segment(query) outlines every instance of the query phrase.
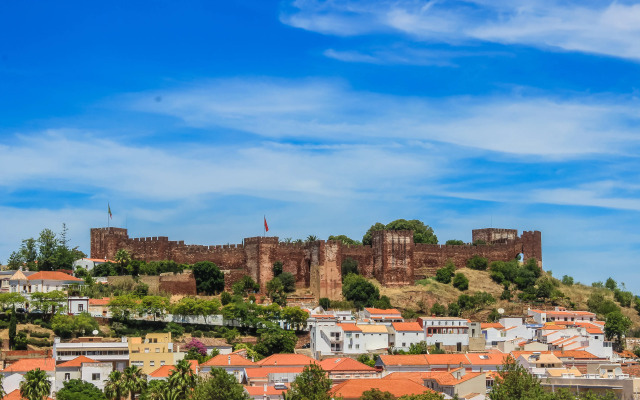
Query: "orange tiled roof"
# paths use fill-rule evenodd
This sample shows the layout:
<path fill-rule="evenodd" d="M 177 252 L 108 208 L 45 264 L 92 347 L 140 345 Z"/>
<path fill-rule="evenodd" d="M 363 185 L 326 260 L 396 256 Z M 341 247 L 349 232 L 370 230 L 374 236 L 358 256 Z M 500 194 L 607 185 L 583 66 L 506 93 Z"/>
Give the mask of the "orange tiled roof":
<path fill-rule="evenodd" d="M 171 373 L 175 367 L 174 365 L 164 365 L 155 370 L 148 375 L 155 378 L 168 378 Z M 189 360 L 191 369 L 194 373 L 198 373 L 198 360 Z"/>
<path fill-rule="evenodd" d="M 203 366 L 221 367 L 230 366 L 257 366 L 255 363 L 237 354 L 230 354 L 224 355 L 220 354 L 200 365 Z"/>
<path fill-rule="evenodd" d="M 56 368 L 77 367 L 81 367 L 82 363 L 94 363 L 99 362 L 84 356 L 79 356 L 71 360 L 57 365 Z"/>
<path fill-rule="evenodd" d="M 365 308 L 366 312 L 367 311 L 371 314 L 390 314 L 401 315 L 401 313 L 396 309 L 387 309 L 369 308 Z"/>
<path fill-rule="evenodd" d="M 92 306 L 105 306 L 109 304 L 110 298 L 108 297 L 104 297 L 100 299 L 89 299 L 89 305 Z"/>
<path fill-rule="evenodd" d="M 408 379 L 417 383 L 423 385 L 424 381 L 424 377 L 427 376 L 428 372 L 394 372 L 382 378 L 383 379 L 395 379 L 393 380 L 402 379 Z"/>
<path fill-rule="evenodd" d="M 17 389 L 8 394 L 1 399 L 4 400 L 21 400 L 25 399 L 20 395 L 20 391 L 21 390 Z M 47 400 L 54 400 L 50 397 L 47 397 Z"/>
<path fill-rule="evenodd" d="M 261 396 L 278 396 L 277 398 L 289 389 L 277 389 L 273 386 L 267 386 L 266 390 L 265 392 L 264 386 L 244 386 L 245 391 L 252 397 Z"/>
<path fill-rule="evenodd" d="M 451 365 L 470 364 L 466 354 L 428 354 L 424 356 L 430 365 Z"/>
<path fill-rule="evenodd" d="M 562 351 L 553 351 L 552 353 L 557 356 L 555 357 L 562 358 L 585 359 L 598 359 L 600 358 L 589 352 L 584 350 L 566 350 Z"/>
<path fill-rule="evenodd" d="M 423 330 L 419 323 L 415 322 L 395 322 L 391 324 L 396 331 L 401 331 L 410 332 L 421 331 Z"/>
<path fill-rule="evenodd" d="M 351 358 L 344 357 L 342 358 L 331 358 L 323 360 L 319 363 L 322 368 L 326 371 L 357 371 L 376 372 L 375 368 L 373 368 L 367 365 L 357 361 Z"/>
<path fill-rule="evenodd" d="M 498 323 L 481 323 L 481 329 L 487 329 L 491 328 L 500 329 L 504 329 L 504 327 L 502 324 Z"/>
<path fill-rule="evenodd" d="M 352 332 L 360 332 L 362 331 L 355 323 L 341 324 L 340 323 L 336 325 L 339 327 L 344 331 L 347 332 L 347 331 Z"/>
<path fill-rule="evenodd" d="M 266 358 L 257 362 L 258 365 L 265 366 L 303 366 L 314 363 L 318 363 L 314 359 L 302 354 L 274 354 Z"/>
<path fill-rule="evenodd" d="M 472 366 L 473 365 L 500 365 L 504 363 L 504 361 L 508 355 L 500 353 L 468 353 L 466 355 Z"/>
<path fill-rule="evenodd" d="M 44 371 L 55 371 L 55 360 L 52 358 L 34 358 L 32 359 L 21 359 L 2 370 L 2 372 L 24 372 L 32 370 L 38 368 Z"/>
<path fill-rule="evenodd" d="M 400 397 L 406 395 L 412 395 L 425 393 L 426 392 L 433 393 L 435 392 L 411 380 L 407 379 L 351 379 L 332 387 L 331 392 L 332 394 L 343 397 L 345 400 L 350 399 L 359 399 L 365 391 L 375 388 L 379 390 L 389 392 L 395 397 Z"/>
<path fill-rule="evenodd" d="M 287 366 L 283 367 L 270 367 L 252 368 L 246 369 L 246 374 L 247 378 L 251 379 L 260 378 L 266 378 L 269 374 L 274 373 L 302 373 L 305 367 L 302 366 Z"/>
<path fill-rule="evenodd" d="M 40 271 L 26 277 L 29 281 L 36 280 L 50 280 L 71 281 L 82 281 L 82 279 L 72 276 L 68 274 L 57 271 Z"/>
<path fill-rule="evenodd" d="M 380 359 L 382 363 L 388 366 L 396 366 L 419 365 L 423 365 L 425 366 L 429 364 L 423 353 L 419 355 L 380 355 Z"/>
<path fill-rule="evenodd" d="M 457 370 L 452 371 L 437 371 L 427 372 L 424 379 L 434 380 L 441 386 L 453 386 L 477 377 L 481 375 L 486 376 L 484 373 L 478 372 L 467 372 L 457 380 L 455 376 L 451 373 Z"/>

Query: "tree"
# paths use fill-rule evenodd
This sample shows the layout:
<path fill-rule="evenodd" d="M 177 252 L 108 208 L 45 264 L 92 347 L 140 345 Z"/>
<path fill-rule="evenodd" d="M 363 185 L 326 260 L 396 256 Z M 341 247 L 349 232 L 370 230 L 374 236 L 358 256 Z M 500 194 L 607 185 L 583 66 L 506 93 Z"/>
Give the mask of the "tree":
<path fill-rule="evenodd" d="M 450 260 L 448 260 L 444 267 L 437 270 L 436 273 L 435 280 L 441 283 L 448 284 L 452 281 L 451 280 L 455 273 L 456 268 L 454 263 Z"/>
<path fill-rule="evenodd" d="M 67 302 L 67 294 L 59 290 L 48 292 L 36 292 L 31 294 L 31 304 L 41 311 L 46 314 L 52 314 L 57 311 L 61 311 L 64 309 Z"/>
<path fill-rule="evenodd" d="M 358 269 L 358 261 L 350 257 L 346 257 L 342 263 L 341 267 L 342 275 L 342 279 L 344 282 L 344 279 L 347 275 L 351 273 L 355 274 L 359 274 Z"/>
<path fill-rule="evenodd" d="M 386 225 L 379 223 L 373 224 L 363 237 L 363 244 L 368 245 L 372 245 L 372 240 L 373 232 L 381 230 L 410 230 L 414 232 L 414 243 L 438 244 L 438 239 L 431 227 L 418 220 L 411 220 L 399 219 L 389 223 Z"/>
<path fill-rule="evenodd" d="M 378 390 L 380 389 L 373 388 L 362 393 L 360 400 L 394 400 L 397 398 L 389 392 L 385 392 Z"/>
<path fill-rule="evenodd" d="M 208 377 L 199 381 L 194 390 L 191 399 L 194 400 L 248 400 L 250 399 L 244 390 L 243 386 L 237 382 L 233 375 L 220 368 L 212 368 Z"/>
<path fill-rule="evenodd" d="M 426 392 L 422 394 L 406 395 L 400 397 L 399 400 L 444 400 L 444 396 L 442 394 L 435 392 Z M 457 396 L 453 396 L 453 400 L 457 400 Z"/>
<path fill-rule="evenodd" d="M 314 364 L 310 364 L 304 367 L 303 372 L 294 379 L 288 392 L 288 397 L 292 400 L 330 400 L 332 397 L 329 392 L 332 386 L 332 382 L 328 377 L 326 372 L 318 365 Z"/>
<path fill-rule="evenodd" d="M 622 342 L 622 336 L 625 335 L 632 324 L 632 322 L 629 318 L 625 316 L 619 311 L 614 311 L 607 314 L 606 319 L 604 330 L 606 337 L 610 340 L 616 338 L 617 342 L 621 344 Z"/>
<path fill-rule="evenodd" d="M 274 327 L 272 328 L 267 328 L 261 332 L 258 342 L 254 347 L 257 352 L 265 356 L 267 356 L 278 353 L 293 353 L 297 342 L 297 337 L 293 331 L 285 330 L 278 327 Z"/>
<path fill-rule="evenodd" d="M 357 361 L 371 367 L 375 367 L 375 360 L 371 358 L 368 354 L 361 354 L 357 357 Z"/>
<path fill-rule="evenodd" d="M 460 306 L 455 302 L 448 304 L 448 308 L 447 312 L 448 316 L 455 317 L 459 317 L 461 313 Z"/>
<path fill-rule="evenodd" d="M 282 261 L 277 261 L 275 262 L 274 262 L 272 270 L 273 270 L 273 276 L 276 277 L 283 273 L 283 265 Z"/>
<path fill-rule="evenodd" d="M 449 240 L 447 240 L 445 244 L 448 245 L 464 245 L 465 243 L 465 242 L 461 240 L 451 239 Z"/>
<path fill-rule="evenodd" d="M 59 245 L 59 242 L 54 232 L 49 229 L 43 229 L 40 234 L 37 241 L 38 247 L 38 269 L 42 271 L 49 271 L 57 269 L 57 249 Z"/>
<path fill-rule="evenodd" d="M 606 281 L 605 283 L 605 287 L 610 290 L 613 291 L 617 288 L 617 284 L 615 280 L 613 278 L 609 277 Z"/>
<path fill-rule="evenodd" d="M 245 275 L 237 282 L 232 285 L 232 290 L 234 295 L 239 295 L 243 297 L 250 293 L 256 293 L 260 290 L 260 286 L 249 276 Z"/>
<path fill-rule="evenodd" d="M 309 243 L 314 242 L 318 240 L 318 237 L 315 235 L 308 235 L 306 239 L 305 240 L 306 243 Z"/>
<path fill-rule="evenodd" d="M 499 320 L 501 316 L 497 309 L 493 308 L 487 318 L 488 322 L 495 322 Z"/>
<path fill-rule="evenodd" d="M 169 307 L 169 299 L 161 296 L 145 296 L 139 304 L 138 309 L 139 313 L 145 313 L 148 315 L 153 315 L 154 322 L 157 314 L 163 314 Z"/>
<path fill-rule="evenodd" d="M 295 292 L 296 289 L 295 284 L 296 280 L 293 274 L 289 272 L 284 272 L 278 276 L 278 279 L 282 282 L 284 290 L 287 293 Z"/>
<path fill-rule="evenodd" d="M 117 370 L 110 373 L 108 379 L 105 384 L 104 391 L 106 397 L 110 400 L 120 400 L 126 396 L 129 392 L 125 385 L 123 373 Z"/>
<path fill-rule="evenodd" d="M 52 329 L 56 335 L 62 338 L 67 339 L 71 337 L 74 331 L 74 318 L 70 315 L 60 314 L 54 316 L 52 320 Z"/>
<path fill-rule="evenodd" d="M 15 310 L 12 310 L 9 325 L 8 331 L 9 339 L 9 345 L 11 349 L 15 349 L 15 343 L 17 324 L 17 320 Z"/>
<path fill-rule="evenodd" d="M 56 400 L 106 400 L 104 393 L 93 384 L 83 381 L 80 379 L 74 379 L 63 382 L 64 387 L 56 393 Z"/>
<path fill-rule="evenodd" d="M 442 316 L 446 315 L 447 310 L 446 310 L 445 306 L 440 304 L 441 303 L 435 302 L 437 303 L 434 303 L 430 310 L 430 313 L 435 316 Z"/>
<path fill-rule="evenodd" d="M 331 300 L 328 298 L 324 297 L 319 299 L 319 304 L 324 310 L 328 310 L 329 309 L 331 304 Z"/>
<path fill-rule="evenodd" d="M 467 267 L 471 269 L 478 270 L 486 270 L 488 266 L 488 260 L 485 258 L 478 255 L 474 255 L 473 257 L 467 260 Z"/>
<path fill-rule="evenodd" d="M 45 371 L 44 371 L 39 368 L 36 369 L 28 371 L 24 376 L 24 381 L 20 383 L 20 396 L 29 400 L 40 400 L 45 399 L 50 394 L 51 384 Z"/>
<path fill-rule="evenodd" d="M 562 278 L 562 283 L 567 286 L 572 286 L 574 283 L 574 278 L 570 276 L 566 275 L 565 274 Z"/>
<path fill-rule="evenodd" d="M 306 322 L 309 316 L 307 312 L 298 307 L 283 307 L 281 314 L 282 319 L 287 323 L 289 329 L 293 328 L 299 330 L 306 326 Z"/>
<path fill-rule="evenodd" d="M 456 273 L 453 279 L 453 286 L 458 289 L 462 291 L 463 291 L 467 290 L 469 285 L 469 281 L 463 273 Z"/>
<path fill-rule="evenodd" d="M 118 264 L 119 268 L 118 274 L 120 275 L 124 275 L 126 268 L 126 267 L 132 259 L 130 254 L 127 250 L 123 249 L 118 249 L 114 257 L 114 262 L 115 260 Z"/>
<path fill-rule="evenodd" d="M 357 308 L 370 307 L 375 301 L 380 299 L 379 289 L 365 278 L 359 275 L 349 274 L 344 280 L 342 293 L 346 300 L 352 301 Z"/>
<path fill-rule="evenodd" d="M 193 274 L 196 281 L 196 287 L 198 292 L 208 295 L 214 295 L 224 291 L 224 276 L 216 264 L 208 261 L 203 261 L 193 264 Z"/>
<path fill-rule="evenodd" d="M 123 383 L 124 388 L 126 391 L 125 395 L 130 394 L 132 399 L 134 399 L 136 394 L 140 394 L 146 389 L 147 383 L 146 376 L 143 374 L 141 369 L 136 366 L 132 365 L 125 368 L 122 375 Z"/>
<path fill-rule="evenodd" d="M 275 303 L 281 306 L 286 306 L 286 300 L 287 296 L 284 290 L 284 286 L 279 278 L 276 277 L 271 280 L 267 282 L 266 286 L 267 294 L 271 299 Z"/>
<path fill-rule="evenodd" d="M 139 300 L 134 297 L 129 295 L 119 296 L 114 297 L 109 301 L 108 306 L 112 314 L 113 319 L 120 321 L 127 321 L 130 317 L 131 313 L 135 312 L 138 308 L 138 302 Z"/>
<path fill-rule="evenodd" d="M 225 291 L 223 291 L 220 296 L 220 299 L 221 303 L 223 306 L 228 304 L 232 301 L 232 297 L 230 293 Z"/>
<path fill-rule="evenodd" d="M 172 370 L 168 378 L 169 387 L 179 399 L 186 399 L 196 386 L 197 382 L 197 377 L 193 370 L 189 361 L 184 359 L 179 361 Z"/>
<path fill-rule="evenodd" d="M 335 235 L 330 235 L 327 240 L 330 241 L 338 241 L 342 243 L 344 245 L 352 246 L 353 245 L 363 245 L 360 241 L 352 239 L 345 235 L 341 235 L 333 236 Z"/>

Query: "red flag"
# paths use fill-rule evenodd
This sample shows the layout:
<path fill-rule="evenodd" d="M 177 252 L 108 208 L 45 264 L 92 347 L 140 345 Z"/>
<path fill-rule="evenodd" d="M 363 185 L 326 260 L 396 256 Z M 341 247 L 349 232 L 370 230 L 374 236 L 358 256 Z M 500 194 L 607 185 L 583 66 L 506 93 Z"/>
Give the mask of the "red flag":
<path fill-rule="evenodd" d="M 269 229 L 266 219 L 266 215 L 264 218 L 264 223 L 265 231 L 268 232 L 269 230 Z"/>

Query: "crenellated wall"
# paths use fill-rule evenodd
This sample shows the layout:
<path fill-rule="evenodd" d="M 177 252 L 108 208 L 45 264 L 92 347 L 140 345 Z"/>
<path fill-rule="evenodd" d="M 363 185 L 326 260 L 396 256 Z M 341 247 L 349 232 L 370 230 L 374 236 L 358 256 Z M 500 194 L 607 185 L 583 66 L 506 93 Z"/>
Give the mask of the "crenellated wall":
<path fill-rule="evenodd" d="M 413 243 L 413 231 L 378 231 L 373 233 L 371 246 L 344 245 L 340 242 L 320 240 L 304 244 L 280 243 L 277 237 L 256 237 L 246 238 L 243 244 L 206 246 L 198 245 L 185 245 L 183 241 L 169 241 L 167 237 L 129 238 L 127 230 L 120 228 L 93 228 L 91 232 L 91 257 L 113 259 L 118 249 L 127 249 L 134 259 L 149 261 L 170 259 L 180 263 L 194 263 L 200 261 L 211 261 L 217 264 L 225 274 L 225 287 L 229 287 L 245 275 L 251 276 L 261 287 L 261 292 L 265 291 L 266 283 L 273 278 L 273 262 L 283 261 L 283 271 L 292 273 L 296 278 L 297 287 L 311 288 L 316 298 L 325 297 L 336 299 L 341 297 L 341 264 L 348 257 L 355 259 L 362 276 L 376 279 L 385 286 L 401 286 L 413 284 L 416 279 L 434 275 L 449 259 L 459 268 L 465 267 L 468 258 L 479 255 L 493 261 L 508 261 L 522 253 L 526 259 L 535 258 L 542 269 L 541 231 L 524 231 L 520 237 L 514 229 L 485 228 L 472 231 L 473 240 L 484 240 L 486 245 L 442 245 Z"/>

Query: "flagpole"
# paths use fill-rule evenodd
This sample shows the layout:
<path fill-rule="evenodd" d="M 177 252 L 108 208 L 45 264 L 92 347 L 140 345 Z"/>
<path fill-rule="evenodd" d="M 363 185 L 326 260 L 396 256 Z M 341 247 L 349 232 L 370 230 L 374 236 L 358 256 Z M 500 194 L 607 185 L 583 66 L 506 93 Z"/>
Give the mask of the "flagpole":
<path fill-rule="evenodd" d="M 108 224 L 108 228 L 110 228 L 110 219 L 109 210 L 107 214 Z M 110 206 L 108 202 L 108 211 L 110 207 Z"/>
<path fill-rule="evenodd" d="M 263 237 L 266 237 L 266 224 L 263 223 Z M 266 221 L 266 215 L 263 215 L 263 221 Z"/>

